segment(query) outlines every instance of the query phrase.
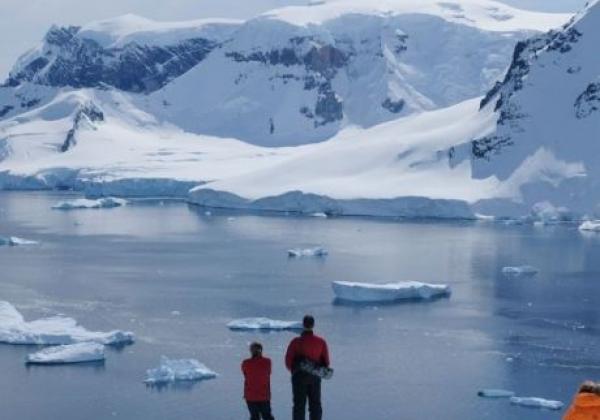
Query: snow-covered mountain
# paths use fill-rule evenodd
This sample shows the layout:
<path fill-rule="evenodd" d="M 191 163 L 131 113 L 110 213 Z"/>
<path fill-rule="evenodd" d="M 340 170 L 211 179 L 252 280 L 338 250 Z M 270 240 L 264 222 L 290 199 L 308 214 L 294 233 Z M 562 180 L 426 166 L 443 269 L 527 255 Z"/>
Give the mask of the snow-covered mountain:
<path fill-rule="evenodd" d="M 246 22 L 214 20 L 173 23 L 158 23 L 134 16 L 125 16 L 80 27 L 51 28 L 41 44 L 18 61 L 12 70 L 1 98 L 14 97 L 0 101 L 0 118 L 6 118 L 51 99 L 52 93 L 40 92 L 37 86 L 60 88 L 114 88 L 139 94 L 136 100 L 139 107 L 190 132 L 236 138 L 256 144 L 274 146 L 303 144 L 328 139 L 344 127 L 352 125 L 367 127 L 417 112 L 442 108 L 483 94 L 508 66 L 514 43 L 536 31 L 543 31 L 561 24 L 568 18 L 564 15 L 544 14 L 517 10 L 489 0 L 462 0 L 458 2 L 391 0 L 377 2 L 350 0 L 331 0 L 306 6 L 279 9 Z"/>
<path fill-rule="evenodd" d="M 600 38 L 600 3 L 593 1 L 580 13 L 561 29 L 520 42 L 516 47 L 512 63 L 504 79 L 495 86 L 482 101 L 482 109 L 492 108 L 498 115 L 497 127 L 492 133 L 475 140 L 472 145 L 473 173 L 476 178 L 497 177 L 505 187 L 504 195 L 516 196 L 526 207 L 541 201 L 548 201 L 555 205 L 588 212 L 596 211 L 600 196 L 600 64 L 598 45 Z"/>
<path fill-rule="evenodd" d="M 47 41 L 19 61 L 0 94 L 0 188 L 73 188 L 94 194 L 186 196 L 191 187 L 190 201 L 206 205 L 274 210 L 325 211 L 331 213 L 450 217 L 471 217 L 476 210 L 499 215 L 528 213 L 534 204 L 548 201 L 540 209 L 562 206 L 591 214 L 600 198 L 598 170 L 594 164 L 600 147 L 592 141 L 600 135 L 600 67 L 594 47 L 600 25 L 600 3 L 594 2 L 575 17 L 522 12 L 484 0 L 462 0 L 458 3 L 394 0 L 379 2 L 376 10 L 367 1 L 331 1 L 312 6 L 281 9 L 246 22 L 222 21 L 160 24 L 129 16 L 67 31 L 75 48 L 70 55 L 60 47 L 49 47 Z M 127 64 L 134 49 L 143 78 L 125 83 L 114 69 Z M 52 68 L 67 57 L 73 60 L 66 73 L 83 84 L 55 82 Z M 104 52 L 93 59 L 77 59 L 88 52 L 87 43 Z M 35 71 L 23 71 L 43 55 L 49 62 Z M 183 54 L 175 53 L 192 39 L 204 39 Z M 541 36 L 540 29 L 559 27 Z M 100 79 L 81 77 L 90 71 Z"/>

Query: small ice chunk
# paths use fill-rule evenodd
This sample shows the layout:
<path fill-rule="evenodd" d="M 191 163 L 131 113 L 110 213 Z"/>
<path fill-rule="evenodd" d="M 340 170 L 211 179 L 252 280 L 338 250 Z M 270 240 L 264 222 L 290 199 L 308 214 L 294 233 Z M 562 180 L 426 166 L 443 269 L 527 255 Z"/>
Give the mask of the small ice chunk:
<path fill-rule="evenodd" d="M 312 248 L 294 248 L 287 251 L 289 257 L 323 257 L 328 255 L 328 251 L 322 247 L 316 247 Z"/>
<path fill-rule="evenodd" d="M 328 215 L 326 213 L 322 212 L 314 212 L 316 213 L 312 213 L 308 216 L 319 218 L 328 218 Z"/>
<path fill-rule="evenodd" d="M 9 237 L 4 237 L 0 236 L 0 246 L 19 246 L 36 245 L 39 243 L 38 242 L 18 237 L 13 236 Z"/>
<path fill-rule="evenodd" d="M 76 199 L 72 200 L 64 201 L 58 203 L 51 208 L 61 210 L 84 209 L 90 209 L 111 208 L 123 206 L 128 203 L 126 200 L 112 197 L 105 197 L 107 198 L 93 199 Z"/>
<path fill-rule="evenodd" d="M 217 374 L 195 359 L 172 359 L 162 356 L 159 367 L 147 370 L 147 376 L 145 383 L 149 385 L 155 385 L 166 384 L 181 381 L 194 381 L 217 378 Z"/>
<path fill-rule="evenodd" d="M 337 299 L 344 301 L 355 302 L 391 302 L 403 300 L 423 299 L 424 300 L 450 295 L 450 290 L 449 286 L 442 284 L 430 284 L 412 281 L 395 283 L 383 284 L 357 283 L 353 282 L 335 281 L 332 285 L 334 293 Z"/>
<path fill-rule="evenodd" d="M 232 330 L 293 330 L 302 329 L 302 323 L 298 321 L 284 321 L 271 319 L 262 317 L 256 318 L 246 318 L 234 320 L 228 323 L 227 327 Z"/>
<path fill-rule="evenodd" d="M 524 407 L 543 408 L 553 410 L 561 410 L 564 406 L 563 402 L 534 397 L 514 397 L 514 396 L 510 398 L 510 402 L 515 405 L 526 406 Z"/>
<path fill-rule="evenodd" d="M 512 391 L 501 389 L 484 389 L 479 391 L 477 395 L 481 397 L 488 398 L 509 398 L 514 396 L 516 394 Z"/>
<path fill-rule="evenodd" d="M 0 301 L 0 343 L 26 345 L 61 345 L 85 342 L 93 342 L 108 345 L 123 345 L 133 343 L 134 339 L 133 333 L 118 330 L 107 332 L 99 332 L 89 331 L 80 325 L 72 318 L 60 316 L 49 317 L 27 322 L 13 305 L 5 301 Z"/>
<path fill-rule="evenodd" d="M 105 358 L 104 350 L 105 346 L 101 344 L 92 342 L 84 342 L 75 344 L 52 346 L 27 356 L 26 362 L 32 364 L 59 364 L 78 363 L 103 361 Z"/>
<path fill-rule="evenodd" d="M 526 265 L 524 266 L 511 266 L 503 267 L 502 272 L 505 276 L 518 277 L 534 276 L 540 271 L 532 266 Z"/>
<path fill-rule="evenodd" d="M 580 225 L 578 229 L 581 231 L 588 232 L 600 232 L 600 220 L 596 220 L 592 221 L 585 221 Z"/>

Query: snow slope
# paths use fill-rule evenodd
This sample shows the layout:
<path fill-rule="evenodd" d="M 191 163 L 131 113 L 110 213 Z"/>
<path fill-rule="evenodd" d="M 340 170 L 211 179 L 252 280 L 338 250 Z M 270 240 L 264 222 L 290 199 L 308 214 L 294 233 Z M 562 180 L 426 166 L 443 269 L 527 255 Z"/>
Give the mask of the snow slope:
<path fill-rule="evenodd" d="M 557 207 L 561 206 L 583 213 L 595 213 L 599 197 L 600 169 L 598 165 L 600 128 L 600 57 L 597 53 L 597 43 L 600 36 L 600 3 L 593 1 L 561 30 L 520 42 L 516 47 L 512 64 L 505 78 L 487 96 L 482 103 L 484 109 L 493 108 L 498 115 L 497 130 L 472 142 L 474 176 L 481 179 L 494 176 L 500 179 L 508 189 L 515 183 L 521 184 L 518 200 L 527 208 L 538 202 L 547 201 Z"/>

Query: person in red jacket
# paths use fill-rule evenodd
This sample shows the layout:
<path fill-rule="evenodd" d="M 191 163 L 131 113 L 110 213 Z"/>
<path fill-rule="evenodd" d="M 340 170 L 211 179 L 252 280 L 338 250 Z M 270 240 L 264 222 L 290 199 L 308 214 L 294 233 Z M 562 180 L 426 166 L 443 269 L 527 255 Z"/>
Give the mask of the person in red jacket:
<path fill-rule="evenodd" d="M 271 410 L 271 405 L 270 401 L 271 397 L 270 388 L 271 362 L 269 358 L 263 357 L 263 346 L 257 342 L 253 342 L 250 347 L 251 358 L 247 359 L 242 362 L 241 368 L 245 379 L 244 386 L 244 395 L 250 414 L 250 420 L 274 420 Z"/>
<path fill-rule="evenodd" d="M 288 347 L 285 358 L 286 366 L 292 375 L 293 401 L 293 420 L 305 420 L 307 399 L 309 407 L 309 420 L 322 420 L 321 389 L 321 378 L 310 372 L 322 367 L 329 368 L 330 364 L 328 347 L 326 341 L 312 332 L 316 321 L 311 315 L 306 315 L 303 320 L 303 333 L 291 341 Z"/>

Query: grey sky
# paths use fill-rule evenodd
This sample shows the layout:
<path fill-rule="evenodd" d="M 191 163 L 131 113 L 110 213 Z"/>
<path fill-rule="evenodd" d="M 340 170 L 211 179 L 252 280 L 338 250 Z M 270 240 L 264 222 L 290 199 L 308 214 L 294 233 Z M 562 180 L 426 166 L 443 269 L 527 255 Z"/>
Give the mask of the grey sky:
<path fill-rule="evenodd" d="M 0 45 L 0 80 L 4 79 L 17 57 L 36 44 L 42 37 L 51 24 L 73 24 L 80 25 L 87 22 L 128 13 L 132 13 L 160 20 L 182 20 L 206 17 L 220 17 L 247 18 L 270 9 L 291 4 L 306 4 L 308 0 L 100 0 L 0 0 L 0 29 L 3 41 Z M 586 0 L 501 0 L 506 3 L 522 8 L 552 11 L 575 11 L 584 4 Z"/>

